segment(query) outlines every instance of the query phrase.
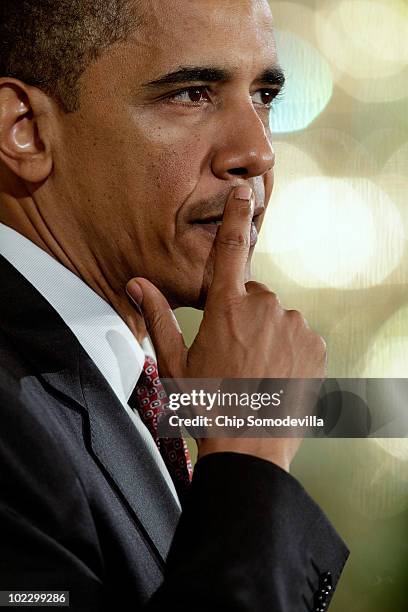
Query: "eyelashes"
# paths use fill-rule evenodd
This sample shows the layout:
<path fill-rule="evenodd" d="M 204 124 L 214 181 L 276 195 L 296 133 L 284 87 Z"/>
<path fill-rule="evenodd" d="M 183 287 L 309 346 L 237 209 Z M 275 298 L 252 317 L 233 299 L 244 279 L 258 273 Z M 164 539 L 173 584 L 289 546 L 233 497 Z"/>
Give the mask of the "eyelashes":
<path fill-rule="evenodd" d="M 178 104 L 183 106 L 196 108 L 201 106 L 205 103 L 211 103 L 211 99 L 208 86 L 192 86 L 177 91 L 167 95 L 162 100 L 170 104 Z M 255 104 L 263 107 L 266 109 L 271 110 L 274 103 L 277 99 L 281 97 L 282 91 L 275 88 L 261 88 L 251 95 L 252 98 L 257 97 L 259 101 L 254 102 Z"/>
<path fill-rule="evenodd" d="M 164 99 L 175 102 L 176 98 L 185 97 L 184 102 L 187 102 L 187 105 L 192 105 L 188 103 L 190 102 L 195 105 L 199 105 L 203 100 L 200 99 L 202 95 L 206 92 L 208 92 L 208 88 L 204 86 L 193 86 L 178 91 L 169 95 Z M 207 101 L 211 101 L 210 96 L 207 96 Z M 190 97 L 190 100 L 187 99 Z"/>

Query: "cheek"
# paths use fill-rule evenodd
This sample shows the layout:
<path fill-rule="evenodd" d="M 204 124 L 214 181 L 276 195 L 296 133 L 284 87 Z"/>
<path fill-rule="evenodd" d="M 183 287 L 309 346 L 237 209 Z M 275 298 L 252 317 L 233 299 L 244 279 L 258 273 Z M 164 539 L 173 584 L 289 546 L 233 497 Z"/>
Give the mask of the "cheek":
<path fill-rule="evenodd" d="M 193 124 L 187 120 L 164 118 L 155 114 L 151 110 L 132 118 L 135 128 L 132 143 L 139 168 L 144 169 L 145 181 L 155 183 L 154 187 L 161 191 L 178 192 L 179 196 L 190 193 L 199 181 L 201 172 L 207 155 L 206 136 L 206 126 Z"/>
<path fill-rule="evenodd" d="M 200 152 L 184 145 L 178 146 L 179 142 L 169 146 L 153 147 L 145 148 L 143 161 L 139 160 L 130 174 L 130 180 L 137 178 L 139 195 L 143 197 L 144 201 L 150 201 L 150 212 L 156 215 L 159 209 L 162 216 L 168 221 L 170 217 L 174 217 L 177 212 L 193 195 L 200 183 L 202 168 Z"/>
<path fill-rule="evenodd" d="M 87 133 L 85 140 L 86 155 L 74 156 L 78 165 L 76 174 L 84 175 L 93 195 L 97 195 L 98 202 L 103 201 L 123 219 L 130 223 L 133 231 L 139 231 L 141 225 L 150 236 L 155 233 L 163 237 L 159 228 L 167 226 L 167 237 L 169 227 L 173 226 L 178 211 L 189 198 L 193 198 L 205 166 L 207 153 L 205 134 L 201 134 L 204 127 L 190 126 L 188 130 L 185 125 L 157 121 L 147 114 L 132 115 L 124 113 L 119 117 L 111 117 L 109 122 L 105 121 L 102 129 L 89 121 L 87 126 L 82 126 L 81 134 Z"/>

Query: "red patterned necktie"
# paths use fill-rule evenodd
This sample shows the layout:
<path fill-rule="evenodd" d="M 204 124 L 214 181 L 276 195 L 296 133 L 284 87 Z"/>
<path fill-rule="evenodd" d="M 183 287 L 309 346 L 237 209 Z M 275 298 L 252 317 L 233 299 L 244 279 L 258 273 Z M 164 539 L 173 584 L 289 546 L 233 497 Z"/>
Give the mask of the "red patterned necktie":
<path fill-rule="evenodd" d="M 183 438 L 158 438 L 157 421 L 159 414 L 163 413 L 169 401 L 165 390 L 160 380 L 156 362 L 152 357 L 146 356 L 143 370 L 138 382 L 128 402 L 130 407 L 137 410 L 152 436 L 160 452 L 176 488 L 177 493 L 182 501 L 192 477 L 192 465 L 188 448 Z"/>

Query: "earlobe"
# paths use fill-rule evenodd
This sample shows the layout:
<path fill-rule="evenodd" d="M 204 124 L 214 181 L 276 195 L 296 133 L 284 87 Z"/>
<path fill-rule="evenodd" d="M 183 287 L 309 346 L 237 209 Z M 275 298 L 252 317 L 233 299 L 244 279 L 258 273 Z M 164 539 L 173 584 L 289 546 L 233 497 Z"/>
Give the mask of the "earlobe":
<path fill-rule="evenodd" d="M 13 79 L 0 79 L 0 160 L 16 175 L 26 182 L 35 183 L 43 182 L 50 175 L 52 168 L 52 159 L 50 147 L 45 140 L 40 128 L 38 104 L 34 104 L 30 96 L 30 89 L 23 84 Z"/>

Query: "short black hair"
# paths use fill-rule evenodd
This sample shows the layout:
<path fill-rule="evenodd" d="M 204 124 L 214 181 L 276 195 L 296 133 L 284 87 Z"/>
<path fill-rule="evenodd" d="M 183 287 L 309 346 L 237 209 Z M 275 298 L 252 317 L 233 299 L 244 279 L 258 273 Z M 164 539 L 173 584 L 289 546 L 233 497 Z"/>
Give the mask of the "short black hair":
<path fill-rule="evenodd" d="M 0 77 L 13 77 L 31 85 L 37 86 L 56 100 L 67 113 L 78 109 L 78 80 L 89 64 L 98 57 L 111 45 L 126 39 L 137 24 L 134 0 L 0 0 Z"/>

